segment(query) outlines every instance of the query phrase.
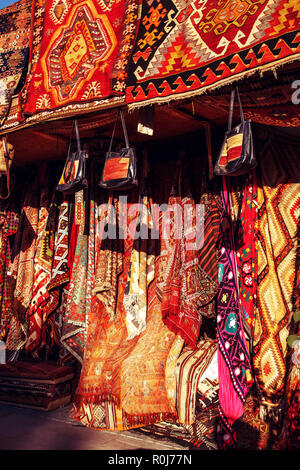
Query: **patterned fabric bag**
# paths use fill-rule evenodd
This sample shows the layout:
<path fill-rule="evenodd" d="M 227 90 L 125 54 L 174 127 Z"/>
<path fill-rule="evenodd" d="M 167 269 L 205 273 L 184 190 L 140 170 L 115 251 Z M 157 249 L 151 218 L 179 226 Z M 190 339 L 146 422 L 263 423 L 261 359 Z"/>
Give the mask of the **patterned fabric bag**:
<path fill-rule="evenodd" d="M 130 147 L 126 127 L 123 113 L 121 109 L 119 109 L 113 130 L 113 131 L 108 152 L 106 153 L 106 157 L 101 180 L 99 184 L 102 187 L 106 189 L 128 189 L 137 186 L 136 171 L 136 154 L 134 148 Z M 119 115 L 121 116 L 121 120 L 125 141 L 126 148 L 121 148 L 119 152 L 113 152 L 112 149 L 113 140 Z"/>
<path fill-rule="evenodd" d="M 7 199 L 10 195 L 10 171 L 12 163 L 14 156 L 14 149 L 13 145 L 8 142 L 6 137 L 3 137 L 0 144 L 0 199 Z M 6 195 L 2 195 L 3 186 L 7 187 L 6 188 Z"/>
<path fill-rule="evenodd" d="M 257 165 L 254 149 L 251 125 L 251 121 L 244 119 L 242 107 L 238 88 L 232 90 L 231 94 L 228 124 L 228 128 L 224 140 L 220 154 L 214 169 L 214 173 L 217 175 L 235 176 L 247 173 Z M 232 122 L 233 108 L 235 96 L 235 91 L 237 92 L 241 121 L 240 123 L 232 129 Z"/>
<path fill-rule="evenodd" d="M 88 156 L 86 151 L 81 149 L 80 139 L 79 134 L 78 124 L 77 119 L 73 121 L 71 136 L 68 151 L 67 157 L 63 171 L 62 175 L 56 188 L 57 192 L 58 191 L 64 192 L 66 194 L 70 193 L 74 193 L 83 189 L 87 187 L 87 172 L 86 163 Z M 72 152 L 72 140 L 74 129 L 76 133 L 77 150 Z"/>

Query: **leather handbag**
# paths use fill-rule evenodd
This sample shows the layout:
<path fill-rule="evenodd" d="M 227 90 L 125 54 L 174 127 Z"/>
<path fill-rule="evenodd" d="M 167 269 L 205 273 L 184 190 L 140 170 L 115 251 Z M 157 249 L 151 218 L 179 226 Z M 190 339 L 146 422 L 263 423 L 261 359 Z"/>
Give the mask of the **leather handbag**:
<path fill-rule="evenodd" d="M 14 156 L 14 148 L 12 144 L 8 142 L 6 136 L 2 137 L 0 145 L 0 182 L 1 180 L 0 186 L 1 190 L 0 191 L 0 199 L 5 199 L 9 198 L 10 194 L 10 171 Z M 3 185 L 5 188 L 5 195 L 2 194 Z"/>
<path fill-rule="evenodd" d="M 228 128 L 223 143 L 220 154 L 214 168 L 214 174 L 219 175 L 237 176 L 247 173 L 257 165 L 257 161 L 255 156 L 252 131 L 251 126 L 251 120 L 245 120 L 244 117 L 238 88 L 232 90 L 231 94 L 228 124 Z M 232 129 L 232 119 L 235 96 L 235 92 L 237 93 L 241 122 Z"/>
<path fill-rule="evenodd" d="M 68 151 L 67 157 L 61 177 L 57 186 L 56 190 L 67 194 L 71 194 L 81 190 L 87 187 L 87 164 L 88 154 L 86 150 L 82 150 L 81 148 L 78 124 L 77 120 L 73 120 L 72 129 Z M 76 136 L 76 145 L 77 147 L 75 151 L 72 151 L 73 136 L 74 130 L 75 129 Z"/>
<path fill-rule="evenodd" d="M 105 157 L 105 161 L 101 179 L 99 185 L 103 188 L 113 190 L 126 190 L 138 186 L 137 175 L 136 153 L 134 148 L 130 147 L 127 132 L 124 116 L 122 110 L 119 108 L 114 126 L 108 151 Z M 119 116 L 121 117 L 123 132 L 125 140 L 125 147 L 121 148 L 119 152 L 112 151 L 113 142 L 116 126 Z"/>

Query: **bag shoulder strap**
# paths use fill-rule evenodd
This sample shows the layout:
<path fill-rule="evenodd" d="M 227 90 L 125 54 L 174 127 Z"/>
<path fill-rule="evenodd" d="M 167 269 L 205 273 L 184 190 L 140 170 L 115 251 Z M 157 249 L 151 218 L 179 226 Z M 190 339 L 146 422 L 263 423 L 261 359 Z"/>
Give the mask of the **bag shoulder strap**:
<path fill-rule="evenodd" d="M 227 132 L 230 132 L 232 128 L 232 123 L 233 111 L 235 96 L 235 90 L 237 93 L 238 103 L 239 105 L 240 115 L 242 123 L 244 123 L 244 118 L 242 106 L 239 93 L 238 86 L 231 91 L 230 104 L 228 122 L 228 127 Z"/>
<path fill-rule="evenodd" d="M 80 153 L 81 149 L 80 138 L 79 133 L 78 122 L 75 118 L 75 120 L 73 120 L 72 127 L 69 144 L 68 153 L 67 155 L 69 156 L 71 152 L 71 148 L 73 139 L 74 130 L 75 128 L 76 139 L 77 145 L 77 149 Z"/>
<path fill-rule="evenodd" d="M 113 141 L 117 123 L 120 114 L 122 123 L 123 133 L 124 135 L 126 148 L 129 148 L 129 143 L 127 131 L 125 122 L 124 115 L 122 109 L 119 108 L 118 111 L 115 121 L 112 134 L 108 151 L 111 152 L 112 148 Z"/>

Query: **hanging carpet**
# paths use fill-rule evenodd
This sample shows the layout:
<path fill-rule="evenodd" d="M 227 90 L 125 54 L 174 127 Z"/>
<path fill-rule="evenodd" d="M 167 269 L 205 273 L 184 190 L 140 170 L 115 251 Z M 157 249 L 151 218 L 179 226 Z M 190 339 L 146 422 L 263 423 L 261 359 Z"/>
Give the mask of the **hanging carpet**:
<path fill-rule="evenodd" d="M 28 62 L 28 56 L 31 19 L 31 0 L 21 0 L 0 10 L 0 68 L 1 72 L 0 85 L 0 123 L 3 123 L 8 113 L 12 97 L 22 85 L 25 79 Z"/>
<path fill-rule="evenodd" d="M 293 310 L 293 291 L 295 283 L 296 269 L 297 232 L 299 222 L 300 192 L 300 170 L 298 152 L 299 141 L 277 134 L 264 133 L 259 140 L 260 146 L 261 181 L 258 186 L 258 267 L 257 290 L 257 304 L 254 334 L 253 361 L 262 414 L 267 419 L 271 417 L 278 418 L 283 410 L 289 360 L 287 338 L 290 333 Z M 281 426 L 280 420 L 276 423 Z"/>
<path fill-rule="evenodd" d="M 18 228 L 19 218 L 18 214 L 10 210 L 6 211 L 8 212 L 0 214 L 0 341 L 6 337 L 13 314 L 13 290 L 7 274 L 7 270 L 11 260 L 11 252 L 10 237 L 16 234 Z"/>
<path fill-rule="evenodd" d="M 226 0 L 217 3 L 212 0 L 202 1 L 196 0 L 188 2 L 184 0 L 154 0 L 143 3 L 140 25 L 137 38 L 130 63 L 130 69 L 126 94 L 127 103 L 133 108 L 149 104 L 167 102 L 171 100 L 191 97 L 242 78 L 256 71 L 270 70 L 282 64 L 298 60 L 300 51 L 299 39 L 299 9 L 297 0 L 256 0 L 251 2 L 230 0 Z"/>
<path fill-rule="evenodd" d="M 30 63 L 31 69 L 22 93 L 23 111 L 25 115 L 43 111 L 52 111 L 67 105 L 72 105 L 74 110 L 90 108 L 94 101 L 109 106 L 114 102 L 106 98 L 125 94 L 125 82 L 127 75 L 127 64 L 135 36 L 139 0 L 112 0 L 95 2 L 91 0 L 84 0 L 79 2 L 74 0 L 51 0 L 47 2 L 40 0 L 35 0 L 33 10 L 33 37 L 30 46 L 31 50 Z"/>

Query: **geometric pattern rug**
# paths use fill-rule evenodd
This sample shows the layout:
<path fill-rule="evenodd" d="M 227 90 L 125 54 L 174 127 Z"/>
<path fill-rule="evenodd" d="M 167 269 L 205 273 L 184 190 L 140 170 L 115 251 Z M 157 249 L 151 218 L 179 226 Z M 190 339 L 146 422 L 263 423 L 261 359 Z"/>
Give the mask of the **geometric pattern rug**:
<path fill-rule="evenodd" d="M 0 102 L 0 123 L 3 122 L 8 112 L 12 96 L 21 85 L 26 72 L 28 61 L 28 52 L 30 31 L 31 11 L 31 0 L 20 0 L 20 1 L 0 10 Z"/>
<path fill-rule="evenodd" d="M 73 110 L 84 109 L 95 100 L 102 101 L 107 107 L 110 103 L 109 98 L 115 96 L 124 96 L 127 65 L 129 57 L 134 41 L 136 28 L 138 23 L 137 18 L 139 0 L 86 0 L 79 2 L 75 0 L 34 0 L 33 6 L 32 37 L 30 44 L 30 71 L 21 95 L 22 101 L 22 112 L 26 115 L 30 115 L 44 111 L 52 111 L 67 106 L 73 106 Z"/>
<path fill-rule="evenodd" d="M 131 58 L 126 93 L 126 101 L 130 108 L 156 103 L 165 103 L 174 99 L 188 98 L 223 85 L 229 84 L 253 73 L 266 71 L 300 58 L 299 7 L 298 0 L 224 0 L 217 2 L 213 0 L 195 0 L 188 2 L 181 0 L 145 0 L 143 5 L 138 34 Z"/>
<path fill-rule="evenodd" d="M 254 332 L 253 361 L 255 375 L 261 406 L 264 411 L 273 415 L 280 411 L 285 393 L 289 361 L 287 338 L 290 333 L 292 315 L 294 310 L 292 299 L 296 273 L 297 230 L 299 225 L 300 210 L 300 166 L 298 154 L 300 141 L 267 132 L 262 137 L 259 154 L 261 170 L 261 178 L 258 196 L 258 274 L 256 319 Z"/>

